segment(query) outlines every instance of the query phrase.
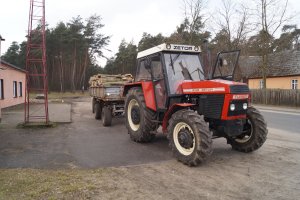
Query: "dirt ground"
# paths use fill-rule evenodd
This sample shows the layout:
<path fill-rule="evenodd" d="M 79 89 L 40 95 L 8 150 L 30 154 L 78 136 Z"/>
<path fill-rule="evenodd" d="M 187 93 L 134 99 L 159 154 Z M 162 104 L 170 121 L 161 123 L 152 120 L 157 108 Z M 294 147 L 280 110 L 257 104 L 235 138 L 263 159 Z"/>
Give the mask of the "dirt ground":
<path fill-rule="evenodd" d="M 233 151 L 223 138 L 214 140 L 214 152 L 208 161 L 197 167 L 188 167 L 176 161 L 172 156 L 165 137 L 161 136 L 151 144 L 142 145 L 131 142 L 125 128 L 122 119 L 117 120 L 112 128 L 108 130 L 95 121 L 89 109 L 90 103 L 86 99 L 82 101 L 73 102 L 72 124 L 60 125 L 54 129 L 38 130 L 22 130 L 16 129 L 11 125 L 2 125 L 0 129 L 0 199 L 292 199 L 298 199 L 300 195 L 300 134 L 285 132 L 269 127 L 269 133 L 267 141 L 262 148 L 255 152 L 247 154 Z M 79 146 L 79 150 L 70 146 L 71 141 Z M 115 144 L 111 149 L 103 151 L 108 148 L 105 143 Z M 21 136 L 23 142 L 14 140 Z M 21 159 L 25 156 L 30 162 Z M 65 155 L 57 153 L 64 151 Z"/>

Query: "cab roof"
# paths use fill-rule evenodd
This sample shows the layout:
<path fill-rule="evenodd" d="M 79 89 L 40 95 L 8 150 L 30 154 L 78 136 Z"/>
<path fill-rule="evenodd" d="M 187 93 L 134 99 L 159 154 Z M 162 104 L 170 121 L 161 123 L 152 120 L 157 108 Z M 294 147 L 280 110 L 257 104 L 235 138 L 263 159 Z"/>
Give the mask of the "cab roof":
<path fill-rule="evenodd" d="M 186 52 L 199 53 L 201 52 L 201 48 L 198 46 L 184 45 L 174 44 L 170 44 L 164 43 L 146 50 L 142 51 L 137 54 L 137 58 L 141 58 L 146 56 L 151 55 L 155 53 L 164 51 L 175 52 Z"/>

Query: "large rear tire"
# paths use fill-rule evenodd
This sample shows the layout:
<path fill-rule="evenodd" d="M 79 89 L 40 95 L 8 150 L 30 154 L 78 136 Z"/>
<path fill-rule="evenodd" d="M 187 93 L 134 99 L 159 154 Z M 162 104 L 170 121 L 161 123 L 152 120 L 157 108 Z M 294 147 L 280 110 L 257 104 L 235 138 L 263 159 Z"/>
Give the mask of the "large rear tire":
<path fill-rule="evenodd" d="M 100 104 L 101 103 L 96 102 L 95 105 L 95 119 L 99 120 L 100 119 L 101 119 L 102 108 Z"/>
<path fill-rule="evenodd" d="M 111 126 L 112 120 L 112 113 L 110 109 L 108 108 L 110 107 L 104 106 L 102 110 L 102 118 L 101 116 L 102 120 L 103 126 Z"/>
<path fill-rule="evenodd" d="M 266 123 L 263 117 L 259 111 L 253 107 L 249 107 L 247 111 L 247 120 L 245 125 L 244 126 L 244 133 L 240 136 L 236 138 L 228 138 L 228 142 L 232 147 L 235 150 L 246 153 L 254 151 L 258 149 L 263 145 L 266 140 L 268 131 Z"/>
<path fill-rule="evenodd" d="M 209 125 L 204 121 L 203 117 L 199 115 L 195 112 L 191 110 L 184 109 L 174 113 L 170 119 L 168 125 L 168 134 L 169 144 L 175 157 L 181 162 L 190 166 L 195 166 L 203 162 L 206 158 L 212 154 L 212 133 L 209 129 Z"/>
<path fill-rule="evenodd" d="M 144 95 L 141 89 L 142 88 L 134 87 L 129 90 L 127 96 L 126 94 L 125 107 L 125 112 L 126 126 L 131 139 L 136 142 L 149 142 L 155 137 L 155 133 L 153 133 L 157 128 L 157 124 L 152 121 L 156 119 L 156 113 L 148 108 L 146 107 Z"/>

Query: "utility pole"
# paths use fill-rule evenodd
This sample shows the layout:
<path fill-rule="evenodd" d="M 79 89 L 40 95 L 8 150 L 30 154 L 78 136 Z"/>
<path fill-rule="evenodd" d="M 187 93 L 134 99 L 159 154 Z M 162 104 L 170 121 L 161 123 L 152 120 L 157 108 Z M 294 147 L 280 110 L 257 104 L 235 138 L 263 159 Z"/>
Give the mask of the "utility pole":
<path fill-rule="evenodd" d="M 3 38 L 2 37 L 0 34 L 0 70 L 2 70 L 1 65 L 1 42 L 6 40 Z M 2 118 L 1 111 L 1 103 L 0 105 L 0 123 Z M 1 87 L 2 87 L 2 86 L 1 85 Z"/>

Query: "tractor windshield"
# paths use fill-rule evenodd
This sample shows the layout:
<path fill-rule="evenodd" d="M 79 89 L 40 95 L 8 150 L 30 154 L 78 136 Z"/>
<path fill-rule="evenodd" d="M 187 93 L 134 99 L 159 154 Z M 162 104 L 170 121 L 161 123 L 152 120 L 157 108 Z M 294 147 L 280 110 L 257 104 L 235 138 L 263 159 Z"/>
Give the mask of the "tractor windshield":
<path fill-rule="evenodd" d="M 181 52 L 177 53 L 165 53 L 164 56 L 166 68 L 167 73 L 168 77 L 170 92 L 170 94 L 177 94 L 179 89 L 178 87 L 183 80 L 190 80 L 197 81 L 202 80 L 204 79 L 204 75 L 201 63 L 199 54 L 189 54 Z"/>

